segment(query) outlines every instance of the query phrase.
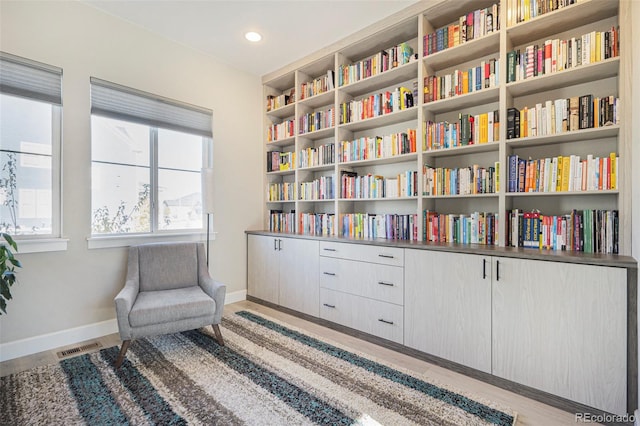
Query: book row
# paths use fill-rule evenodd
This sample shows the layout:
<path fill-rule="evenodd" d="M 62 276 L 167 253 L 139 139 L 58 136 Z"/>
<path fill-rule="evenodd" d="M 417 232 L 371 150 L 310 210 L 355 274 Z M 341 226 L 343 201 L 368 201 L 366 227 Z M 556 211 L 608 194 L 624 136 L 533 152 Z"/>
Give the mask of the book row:
<path fill-rule="evenodd" d="M 272 232 L 277 232 L 296 233 L 296 218 L 295 211 L 293 211 L 286 213 L 281 210 L 270 210 L 269 217 L 269 230 Z"/>
<path fill-rule="evenodd" d="M 291 137 L 295 135 L 295 120 L 286 120 L 281 123 L 275 124 L 270 125 L 267 129 L 267 141 L 270 142 L 281 140 Z"/>
<path fill-rule="evenodd" d="M 468 215 L 462 214 L 441 214 L 433 211 L 423 210 L 423 241 L 439 243 L 474 244 L 495 245 L 499 239 L 499 213 L 475 212 Z"/>
<path fill-rule="evenodd" d="M 607 157 L 597 157 L 590 154 L 583 160 L 577 155 L 553 157 L 534 160 L 521 158 L 516 155 L 510 155 L 508 159 L 508 192 L 553 192 L 615 190 L 618 186 L 617 182 L 619 158 L 614 152 Z"/>
<path fill-rule="evenodd" d="M 341 193 L 340 195 L 342 199 L 373 199 L 386 198 L 409 197 L 418 195 L 417 183 L 417 171 L 407 171 L 396 176 L 387 178 L 377 175 L 368 174 L 359 176 L 356 172 L 341 171 Z"/>
<path fill-rule="evenodd" d="M 556 10 L 573 4 L 578 2 L 578 0 L 507 0 L 507 26 L 512 26 L 518 23 L 530 20 L 536 17 Z"/>
<path fill-rule="evenodd" d="M 476 115 L 464 114 L 459 114 L 459 119 L 454 122 L 434 122 L 430 120 L 423 123 L 423 150 L 427 151 L 452 148 L 462 146 L 494 142 L 499 140 L 499 133 L 500 123 L 498 110 Z"/>
<path fill-rule="evenodd" d="M 380 238 L 385 239 L 408 240 L 414 241 L 418 239 L 418 220 L 416 214 L 380 214 L 358 213 L 340 215 L 340 221 L 342 229 L 342 235 L 353 238 Z"/>
<path fill-rule="evenodd" d="M 267 95 L 266 100 L 266 112 L 272 111 L 290 104 L 294 102 L 295 98 L 293 88 L 290 95 L 283 94 L 279 95 Z"/>
<path fill-rule="evenodd" d="M 570 214 L 560 215 L 544 215 L 537 211 L 524 212 L 517 209 L 507 211 L 507 246 L 564 251 L 572 251 L 590 253 L 619 254 L 619 215 L 617 210 L 572 210 Z"/>
<path fill-rule="evenodd" d="M 521 109 L 507 108 L 507 139 L 551 135 L 571 131 L 619 124 L 620 110 L 620 99 L 612 95 L 599 98 L 590 94 L 576 97 L 548 100 L 530 107 L 525 107 Z"/>
<path fill-rule="evenodd" d="M 354 63 L 346 65 L 340 65 L 338 69 L 338 87 L 357 82 L 366 78 L 371 77 L 406 64 L 416 59 L 413 48 L 407 42 L 403 42 L 388 49 L 382 50 L 376 54 Z"/>
<path fill-rule="evenodd" d="M 335 222 L 335 215 L 331 213 L 300 213 L 298 216 L 298 232 L 305 235 L 326 236 L 332 236 L 336 235 Z"/>
<path fill-rule="evenodd" d="M 334 70 L 327 70 L 327 74 L 316 78 L 309 82 L 302 83 L 300 89 L 300 101 L 308 98 L 314 96 L 327 92 L 334 89 Z"/>
<path fill-rule="evenodd" d="M 268 201 L 272 202 L 281 201 L 288 201 L 292 202 L 296 200 L 297 196 L 296 185 L 294 182 L 281 182 L 277 183 L 272 183 L 268 185 L 268 190 L 267 197 Z"/>
<path fill-rule="evenodd" d="M 335 146 L 332 142 L 328 144 L 324 144 L 317 147 L 311 147 L 298 151 L 298 168 L 304 168 L 334 164 L 335 162 Z"/>
<path fill-rule="evenodd" d="M 462 16 L 455 22 L 445 27 L 440 28 L 433 32 L 423 37 L 423 48 L 424 56 L 427 56 L 484 36 L 498 30 L 500 21 L 499 17 L 500 13 L 500 5 L 497 3 L 489 7 L 472 11 Z"/>
<path fill-rule="evenodd" d="M 519 49 L 507 52 L 507 83 L 520 81 L 539 76 L 571 69 L 580 66 L 599 62 L 619 55 L 619 28 L 613 27 L 608 31 L 595 31 L 565 40 L 556 39 L 546 40 L 544 44 L 527 46 L 523 50 Z"/>
<path fill-rule="evenodd" d="M 476 165 L 459 168 L 435 168 L 427 166 L 423 166 L 423 195 L 428 196 L 457 195 L 464 195 L 496 193 L 498 190 L 498 173 L 499 167 L 497 161 L 495 165 L 487 168 Z"/>
<path fill-rule="evenodd" d="M 388 91 L 381 93 L 373 94 L 358 100 L 354 100 L 340 104 L 340 124 L 351 123 L 396 112 L 414 106 L 414 100 L 413 91 L 405 87 L 398 87 L 392 91 Z"/>
<path fill-rule="evenodd" d="M 298 192 L 300 200 L 329 200 L 335 198 L 334 191 L 334 176 L 322 176 L 310 182 L 301 182 L 299 185 L 299 190 Z"/>
<path fill-rule="evenodd" d="M 498 86 L 500 81 L 499 74 L 499 59 L 491 59 L 488 61 L 481 61 L 480 65 L 471 68 L 467 70 L 454 70 L 452 73 L 438 76 L 429 76 L 424 78 L 424 103 L 445 99 L 481 90 L 485 88 L 490 88 Z"/>
<path fill-rule="evenodd" d="M 267 168 L 267 172 L 282 171 L 292 170 L 295 169 L 296 161 L 296 152 L 289 152 L 271 151 L 266 153 Z"/>
<path fill-rule="evenodd" d="M 335 126 L 335 112 L 334 108 L 330 108 L 324 111 L 318 111 L 311 113 L 304 114 L 299 117 L 299 133 L 303 134 L 328 128 L 331 128 Z"/>
<path fill-rule="evenodd" d="M 343 163 L 354 161 L 367 160 L 390 157 L 398 155 L 407 154 L 416 152 L 416 129 L 408 129 L 407 132 L 398 133 L 382 136 L 362 137 L 349 141 L 341 141 L 338 150 L 339 161 Z"/>

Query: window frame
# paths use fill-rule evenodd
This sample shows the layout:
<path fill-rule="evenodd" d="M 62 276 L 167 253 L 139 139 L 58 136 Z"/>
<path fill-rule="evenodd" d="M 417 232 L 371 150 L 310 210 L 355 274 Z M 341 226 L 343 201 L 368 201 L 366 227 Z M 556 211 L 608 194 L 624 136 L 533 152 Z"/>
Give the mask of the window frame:
<path fill-rule="evenodd" d="M 51 232 L 44 234 L 11 234 L 18 244 L 20 253 L 29 253 L 55 251 L 63 251 L 67 249 L 68 239 L 62 237 L 63 233 L 63 212 L 62 161 L 63 127 L 62 84 L 63 72 L 61 68 L 24 58 L 4 52 L 0 52 L 0 63 L 3 68 L 8 71 L 1 82 L 0 93 L 4 96 L 20 98 L 33 102 L 42 102 L 51 106 L 51 176 Z M 55 84 L 38 81 L 38 74 L 52 78 Z M 26 71 L 20 75 L 20 82 L 11 76 L 17 69 Z M 33 75 L 33 80 L 28 79 Z"/>
<path fill-rule="evenodd" d="M 91 77 L 92 96 L 91 119 L 92 129 L 94 116 L 106 119 L 145 125 L 149 130 L 149 183 L 151 188 L 149 212 L 150 222 L 149 232 L 101 233 L 94 233 L 92 223 L 90 227 L 90 235 L 87 239 L 89 248 L 119 247 L 156 240 L 165 241 L 204 241 L 205 230 L 209 217 L 202 211 L 201 228 L 160 229 L 158 180 L 159 171 L 164 168 L 159 167 L 159 130 L 164 129 L 196 136 L 202 138 L 202 161 L 199 176 L 202 183 L 203 169 L 212 167 L 213 148 L 212 119 L 212 111 L 120 85 Z M 145 104 L 154 102 L 161 107 L 166 107 L 171 112 L 178 108 L 186 111 L 187 117 L 180 115 L 175 123 L 162 123 L 162 110 L 157 117 Z M 133 98 L 133 109 L 129 109 L 126 101 Z M 92 188 L 91 195 L 91 218 L 94 212 Z M 188 112 L 194 112 L 193 121 L 189 121 Z M 139 118 L 135 107 L 141 105 Z M 91 155 L 91 163 L 98 162 Z M 185 123 L 194 127 L 186 128 Z M 94 93 L 95 85 L 98 90 Z M 117 98 L 122 94 L 122 99 Z"/>

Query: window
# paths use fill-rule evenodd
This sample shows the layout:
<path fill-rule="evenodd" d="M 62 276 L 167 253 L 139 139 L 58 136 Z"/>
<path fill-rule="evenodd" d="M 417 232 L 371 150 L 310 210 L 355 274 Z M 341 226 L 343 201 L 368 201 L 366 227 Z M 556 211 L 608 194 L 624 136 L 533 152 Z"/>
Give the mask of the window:
<path fill-rule="evenodd" d="M 60 168 L 61 120 L 61 69 L 0 52 L 0 231 L 10 233 L 19 239 L 60 237 Z"/>
<path fill-rule="evenodd" d="M 92 102 L 92 235 L 117 234 L 140 234 L 200 230 L 204 229 L 204 218 L 202 204 L 201 170 L 210 165 L 211 145 L 211 111 L 177 102 L 93 78 L 91 78 Z"/>

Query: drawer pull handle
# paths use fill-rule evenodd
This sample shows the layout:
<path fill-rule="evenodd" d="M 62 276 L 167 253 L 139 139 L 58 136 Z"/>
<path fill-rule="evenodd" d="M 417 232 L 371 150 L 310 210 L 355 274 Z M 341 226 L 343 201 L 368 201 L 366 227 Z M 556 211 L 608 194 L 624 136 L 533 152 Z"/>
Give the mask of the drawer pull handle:
<path fill-rule="evenodd" d="M 323 305 L 330 308 L 335 308 L 335 305 L 332 305 L 325 303 Z"/>
<path fill-rule="evenodd" d="M 330 248 L 323 248 L 324 251 L 335 252 L 336 252 L 336 249 Z"/>
<path fill-rule="evenodd" d="M 393 325 L 394 323 L 393 321 L 389 321 L 381 318 L 379 319 L 378 320 L 378 321 L 383 323 Z"/>
<path fill-rule="evenodd" d="M 378 284 L 380 285 L 389 286 L 393 287 L 395 285 L 392 283 L 385 282 L 383 281 L 379 281 Z"/>
<path fill-rule="evenodd" d="M 392 255 L 380 254 L 378 256 L 383 258 L 387 258 L 392 259 L 395 257 Z"/>
<path fill-rule="evenodd" d="M 332 276 L 336 276 L 336 274 L 331 272 L 323 272 L 324 275 Z"/>

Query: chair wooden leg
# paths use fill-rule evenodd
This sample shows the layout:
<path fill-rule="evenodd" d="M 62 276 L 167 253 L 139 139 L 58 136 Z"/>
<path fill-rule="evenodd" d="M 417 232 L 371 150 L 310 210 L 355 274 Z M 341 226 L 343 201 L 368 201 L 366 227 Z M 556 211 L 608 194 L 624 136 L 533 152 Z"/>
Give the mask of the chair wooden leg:
<path fill-rule="evenodd" d="M 115 368 L 118 369 L 124 361 L 125 355 L 128 349 L 131 342 L 131 340 L 126 340 L 122 342 L 121 348 L 117 359 L 115 364 Z"/>
<path fill-rule="evenodd" d="M 213 332 L 214 330 L 215 337 L 217 341 L 221 346 L 225 346 L 223 338 L 218 324 L 212 324 Z"/>

